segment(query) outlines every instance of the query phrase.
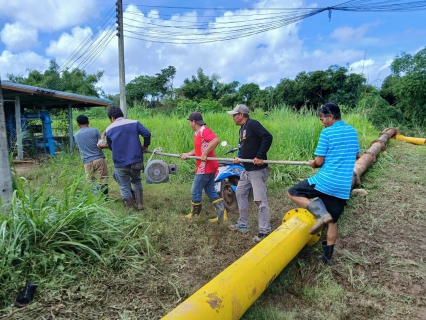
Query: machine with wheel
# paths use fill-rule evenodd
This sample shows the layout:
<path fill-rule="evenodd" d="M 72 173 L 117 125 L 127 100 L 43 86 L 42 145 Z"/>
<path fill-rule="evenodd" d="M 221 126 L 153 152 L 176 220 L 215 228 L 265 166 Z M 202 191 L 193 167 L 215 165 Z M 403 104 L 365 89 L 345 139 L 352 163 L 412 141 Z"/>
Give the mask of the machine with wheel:
<path fill-rule="evenodd" d="M 221 198 L 222 197 L 225 203 L 225 206 L 228 212 L 236 210 L 238 207 L 235 191 L 236 193 L 236 187 L 244 168 L 241 164 L 235 164 L 231 162 L 220 162 L 219 167 L 216 173 L 215 180 L 215 189 Z M 231 148 L 231 149 L 224 154 L 226 155 L 238 151 L 238 148 Z M 220 144 L 223 146 L 227 146 L 227 142 L 225 140 Z"/>

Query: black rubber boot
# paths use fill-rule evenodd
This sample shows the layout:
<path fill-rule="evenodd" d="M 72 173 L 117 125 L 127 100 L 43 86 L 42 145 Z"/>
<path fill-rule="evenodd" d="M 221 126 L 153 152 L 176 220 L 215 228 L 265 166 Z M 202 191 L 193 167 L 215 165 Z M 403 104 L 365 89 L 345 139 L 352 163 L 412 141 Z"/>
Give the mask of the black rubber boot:
<path fill-rule="evenodd" d="M 25 287 L 22 288 L 19 293 L 14 303 L 15 306 L 20 308 L 26 306 L 31 303 L 34 297 L 35 292 L 38 286 L 36 282 L 29 280 L 31 281 L 27 281 Z"/>
<path fill-rule="evenodd" d="M 103 194 L 105 195 L 105 200 L 109 199 L 108 198 L 108 184 L 103 184 L 102 186 L 101 184 L 101 189 Z"/>
<path fill-rule="evenodd" d="M 197 203 L 191 202 L 191 212 L 185 217 L 191 219 L 193 217 L 199 217 L 201 214 L 202 207 L 202 203 L 201 202 Z"/>
<path fill-rule="evenodd" d="M 135 192 L 135 199 L 136 205 L 138 210 L 142 210 L 144 209 L 143 202 L 143 190 L 141 189 L 136 189 Z"/>
<path fill-rule="evenodd" d="M 208 221 L 214 223 L 222 221 L 227 221 L 228 219 L 227 211 L 225 207 L 225 202 L 224 204 L 223 198 L 221 198 L 214 200 L 212 203 L 216 209 L 217 213 L 217 217 L 212 219 L 208 219 L 210 220 Z"/>
<path fill-rule="evenodd" d="M 324 204 L 320 198 L 315 198 L 308 204 L 307 209 L 309 211 L 313 214 L 316 219 L 316 224 L 310 229 L 309 233 L 311 234 L 315 234 L 321 231 L 326 224 L 333 221 L 333 220 L 332 216 L 328 213 Z"/>
<path fill-rule="evenodd" d="M 334 245 L 327 245 L 327 241 L 323 241 L 322 243 L 323 251 L 323 255 L 319 256 L 319 259 L 326 265 L 331 266 L 332 264 L 331 260 L 333 253 L 334 249 Z"/>
<path fill-rule="evenodd" d="M 135 203 L 135 199 L 132 197 L 124 199 L 124 201 L 126 209 L 133 209 Z"/>

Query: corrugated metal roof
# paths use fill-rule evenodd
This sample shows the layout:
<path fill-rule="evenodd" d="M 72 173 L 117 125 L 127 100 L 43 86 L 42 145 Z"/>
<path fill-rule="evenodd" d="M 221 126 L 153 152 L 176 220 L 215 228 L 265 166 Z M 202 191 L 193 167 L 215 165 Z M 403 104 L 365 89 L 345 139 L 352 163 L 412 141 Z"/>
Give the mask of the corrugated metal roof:
<path fill-rule="evenodd" d="M 38 106 L 46 108 L 61 108 L 70 105 L 74 108 L 92 107 L 101 106 L 109 106 L 113 103 L 111 100 L 66 92 L 59 91 L 38 87 L 16 83 L 8 81 L 1 81 L 1 86 L 4 100 L 15 100 L 16 95 L 20 97 L 20 103 L 22 107 L 36 107 Z"/>

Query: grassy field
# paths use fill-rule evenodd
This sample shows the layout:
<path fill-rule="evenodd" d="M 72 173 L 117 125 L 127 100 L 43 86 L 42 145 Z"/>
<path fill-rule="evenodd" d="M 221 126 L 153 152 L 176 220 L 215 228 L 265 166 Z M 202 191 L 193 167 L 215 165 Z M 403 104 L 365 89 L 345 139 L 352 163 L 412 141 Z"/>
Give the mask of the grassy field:
<path fill-rule="evenodd" d="M 168 184 L 144 185 L 146 210 L 130 214 L 124 210 L 116 183 L 111 181 L 109 202 L 89 192 L 90 187 L 83 177 L 82 162 L 77 152 L 60 154 L 55 158 L 42 161 L 22 178 L 15 174 L 16 192 L 12 209 L 0 217 L 0 280 L 0 319 L 159 319 L 253 247 L 251 239 L 257 230 L 253 227 L 248 234 L 240 235 L 228 231 L 227 224 L 211 225 L 207 221 L 215 212 L 204 198 L 204 215 L 195 221 L 182 218 L 189 210 L 193 162 L 167 158 L 163 160 L 178 163 L 179 172 Z M 362 178 L 362 186 L 368 193 L 367 197 L 352 197 L 341 221 L 333 267 L 325 267 L 317 261 L 321 244 L 304 248 L 245 314 L 244 319 L 426 319 L 426 289 L 425 246 L 422 236 L 426 226 L 424 205 L 426 148 L 391 140 L 386 150 Z M 251 117 L 259 120 L 275 136 L 269 158 L 275 160 L 311 160 L 321 128 L 319 120 L 312 114 L 297 115 L 287 110 L 276 110 L 268 114 L 256 113 Z M 151 149 L 162 146 L 164 152 L 179 153 L 192 149 L 192 132 L 186 119 L 173 116 L 144 116 L 131 112 L 128 117 L 140 120 L 153 134 Z M 285 196 L 288 186 L 314 173 L 309 167 L 274 165 L 268 185 L 273 228 L 279 227 L 284 213 L 295 207 Z M 205 121 L 221 138 L 236 146 L 238 129 L 228 114 L 206 114 Z M 355 114 L 347 114 L 343 118 L 358 130 L 361 146 L 365 150 L 379 135 L 365 119 Z M 34 302 L 28 308 L 18 309 L 11 306 L 19 288 L 28 278 L 40 283 Z M 92 117 L 91 125 L 103 130 L 108 124 L 108 119 Z M 256 213 L 253 205 L 250 214 L 250 226 L 256 226 Z M 105 151 L 111 174 L 113 170 L 110 151 Z M 217 155 L 221 157 L 226 148 L 218 147 Z M 230 223 L 236 221 L 238 214 L 230 215 Z"/>

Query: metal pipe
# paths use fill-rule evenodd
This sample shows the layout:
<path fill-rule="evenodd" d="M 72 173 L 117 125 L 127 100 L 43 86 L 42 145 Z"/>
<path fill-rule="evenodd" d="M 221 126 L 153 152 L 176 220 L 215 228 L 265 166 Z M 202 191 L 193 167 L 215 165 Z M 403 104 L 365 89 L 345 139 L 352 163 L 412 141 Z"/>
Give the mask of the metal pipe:
<path fill-rule="evenodd" d="M 309 211 L 300 208 L 288 211 L 283 219 L 283 224 L 248 252 L 165 316 L 163 320 L 172 319 L 176 320 L 180 319 L 189 320 L 195 319 L 216 320 L 240 319 L 245 312 L 274 280 L 288 263 L 293 259 L 306 244 L 313 245 L 319 240 L 321 234 L 310 235 L 309 230 L 315 223 L 315 219 Z"/>
<path fill-rule="evenodd" d="M 298 165 L 310 165 L 310 163 L 305 161 L 289 161 L 269 160 L 262 161 L 266 164 L 277 164 Z M 146 150 L 143 152 L 155 154 L 163 156 L 176 157 L 178 158 L 182 157 L 178 154 L 172 154 L 149 150 Z M 228 162 L 233 162 L 233 158 L 225 158 L 211 157 L 207 157 L 207 160 L 212 160 Z M 239 162 L 248 163 L 253 163 L 253 159 L 239 159 Z M 188 159 L 195 159 L 199 160 L 202 158 L 198 156 L 187 156 Z"/>

